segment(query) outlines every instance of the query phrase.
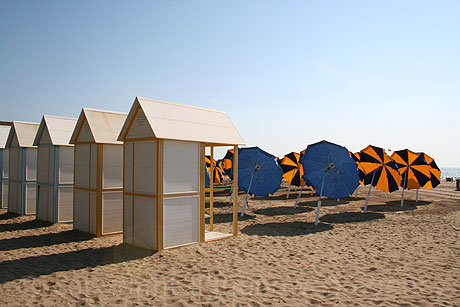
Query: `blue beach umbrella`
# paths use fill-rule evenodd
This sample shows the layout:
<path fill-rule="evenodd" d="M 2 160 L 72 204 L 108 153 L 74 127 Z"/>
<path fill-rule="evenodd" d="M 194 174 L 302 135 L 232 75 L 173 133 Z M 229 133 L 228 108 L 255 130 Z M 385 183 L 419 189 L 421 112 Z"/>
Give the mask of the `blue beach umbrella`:
<path fill-rule="evenodd" d="M 205 188 L 210 188 L 210 175 L 209 171 L 207 167 L 205 167 Z"/>
<path fill-rule="evenodd" d="M 247 193 L 245 202 L 243 206 L 241 215 L 243 216 L 247 203 L 248 195 L 261 196 L 268 196 L 276 192 L 280 188 L 282 180 L 283 171 L 276 161 L 274 156 L 257 147 L 239 148 L 238 177 L 238 184 L 239 188 Z"/>
<path fill-rule="evenodd" d="M 345 147 L 325 141 L 322 141 L 314 144 L 309 145 L 304 155 L 301 157 L 300 162 L 303 166 L 304 170 L 304 179 L 312 185 L 315 190 L 320 191 L 320 197 L 318 201 L 315 223 L 316 226 L 318 223 L 322 196 L 337 199 L 350 196 L 356 189 L 359 185 L 359 175 L 357 163 L 350 157 L 349 152 Z"/>

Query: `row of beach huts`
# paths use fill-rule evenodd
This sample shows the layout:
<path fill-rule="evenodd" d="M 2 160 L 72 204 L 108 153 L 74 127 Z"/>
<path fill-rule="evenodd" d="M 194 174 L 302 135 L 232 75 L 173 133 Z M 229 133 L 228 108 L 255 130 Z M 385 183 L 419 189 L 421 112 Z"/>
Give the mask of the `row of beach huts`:
<path fill-rule="evenodd" d="M 132 245 L 157 250 L 230 237 L 237 234 L 237 193 L 233 193 L 233 233 L 227 234 L 206 230 L 205 217 L 205 166 L 204 157 L 206 149 L 221 146 L 237 149 L 238 145 L 245 145 L 243 140 L 225 112 L 200 108 L 145 98 L 137 97 L 128 114 L 83 108 L 78 119 L 45 115 L 39 124 L 15 121 L 0 123 L 0 190 L 1 207 L 20 215 L 36 215 L 37 219 L 54 223 L 73 223 L 73 228 L 99 236 L 123 233 L 123 241 Z M 236 172 L 233 189 L 237 191 L 238 150 L 235 150 L 234 164 Z"/>

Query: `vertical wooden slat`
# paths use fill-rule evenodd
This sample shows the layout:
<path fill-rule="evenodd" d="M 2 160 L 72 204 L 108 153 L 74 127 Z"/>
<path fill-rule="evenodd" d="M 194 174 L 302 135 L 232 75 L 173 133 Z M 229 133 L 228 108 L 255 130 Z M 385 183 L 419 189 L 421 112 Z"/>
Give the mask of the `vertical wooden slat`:
<path fill-rule="evenodd" d="M 163 140 L 158 140 L 157 143 L 157 193 L 156 191 L 157 197 L 157 251 L 160 251 L 164 249 L 164 235 L 163 231 L 164 227 L 163 222 L 163 180 L 163 165 L 164 153 Z"/>
<path fill-rule="evenodd" d="M 103 234 L 102 223 L 103 216 L 102 215 L 103 207 L 102 201 L 103 179 L 103 144 L 97 144 L 97 179 L 96 188 L 97 192 L 96 197 L 96 234 L 99 238 Z"/>
<path fill-rule="evenodd" d="M 237 236 L 238 232 L 238 146 L 234 146 L 234 150 L 233 165 L 232 164 L 233 172 L 233 236 Z"/>
<path fill-rule="evenodd" d="M 200 143 L 200 153 L 199 157 L 200 169 L 200 195 L 199 218 L 199 230 L 200 242 L 205 242 L 205 166 L 206 168 L 204 157 L 205 159 L 205 145 L 204 143 Z"/>
<path fill-rule="evenodd" d="M 210 177 L 210 225 L 209 230 L 212 231 L 213 231 L 213 190 L 214 172 L 214 167 L 213 163 L 214 159 L 213 160 L 214 154 L 214 146 L 211 145 L 210 162 L 211 166 Z"/>

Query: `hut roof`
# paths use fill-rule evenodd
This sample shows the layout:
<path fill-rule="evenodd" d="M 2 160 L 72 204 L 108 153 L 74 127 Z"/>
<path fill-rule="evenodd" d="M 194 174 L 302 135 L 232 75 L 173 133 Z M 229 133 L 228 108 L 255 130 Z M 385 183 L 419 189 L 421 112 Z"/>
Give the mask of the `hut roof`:
<path fill-rule="evenodd" d="M 18 141 L 19 147 L 35 147 L 33 144 L 39 125 L 38 123 L 22 122 L 17 121 L 13 121 L 12 128 L 10 131 L 7 142 L 6 147 L 10 147 L 14 135 L 16 135 Z"/>
<path fill-rule="evenodd" d="M 0 125 L 0 149 L 4 149 L 6 145 L 8 137 L 10 130 L 11 127 L 6 125 Z"/>
<path fill-rule="evenodd" d="M 70 145 L 69 142 L 75 127 L 77 119 L 73 118 L 62 117 L 56 116 L 44 115 L 41 122 L 33 144 L 33 145 L 37 146 L 43 133 L 46 128 L 50 137 L 52 145 Z"/>

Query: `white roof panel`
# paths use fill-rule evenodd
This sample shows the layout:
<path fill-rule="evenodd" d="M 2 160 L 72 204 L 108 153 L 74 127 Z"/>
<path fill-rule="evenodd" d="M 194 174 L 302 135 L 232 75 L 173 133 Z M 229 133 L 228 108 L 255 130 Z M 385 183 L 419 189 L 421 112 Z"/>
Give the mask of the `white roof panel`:
<path fill-rule="evenodd" d="M 12 129 L 9 134 L 6 147 L 9 147 L 12 140 L 14 134 L 16 134 L 20 147 L 35 147 L 33 144 L 35 137 L 39 127 L 39 123 L 35 123 L 23 122 L 13 121 Z"/>
<path fill-rule="evenodd" d="M 6 145 L 8 137 L 10 130 L 11 127 L 6 125 L 0 125 L 0 149 L 4 149 Z"/>
<path fill-rule="evenodd" d="M 37 146 L 40 140 L 41 134 L 42 136 L 43 129 L 47 128 L 49 134 L 51 139 L 52 145 L 70 145 L 69 142 L 76 125 L 77 119 L 73 118 L 61 117 L 56 116 L 44 115 L 40 124 L 39 130 L 36 136 L 34 141 L 34 145 Z"/>
<path fill-rule="evenodd" d="M 226 113 L 222 111 L 213 110 L 150 99 L 148 98 L 136 97 L 136 99 L 118 139 L 121 140 L 125 139 L 133 119 L 138 108 L 142 109 L 151 127 L 156 138 L 178 140 L 203 142 L 217 144 L 240 145 L 245 145 L 244 141 L 241 137 Z"/>

